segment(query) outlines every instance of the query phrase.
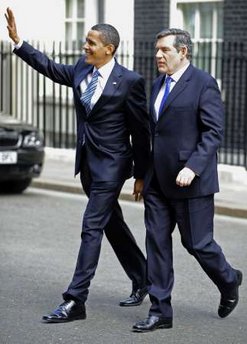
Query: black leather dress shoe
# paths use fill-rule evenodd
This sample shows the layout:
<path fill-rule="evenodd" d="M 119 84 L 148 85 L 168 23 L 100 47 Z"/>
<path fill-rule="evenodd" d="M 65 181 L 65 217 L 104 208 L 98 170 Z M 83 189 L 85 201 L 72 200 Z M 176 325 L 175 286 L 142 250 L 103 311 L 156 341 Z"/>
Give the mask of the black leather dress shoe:
<path fill-rule="evenodd" d="M 237 305 L 239 300 L 239 287 L 242 283 L 242 272 L 238 270 L 236 270 L 237 276 L 237 283 L 233 291 L 227 296 L 221 295 L 220 305 L 219 306 L 218 311 L 218 315 L 222 318 L 224 318 L 228 316 L 234 309 Z"/>
<path fill-rule="evenodd" d="M 173 324 L 172 325 L 172 320 L 171 318 L 157 317 L 159 316 L 150 315 L 149 317 L 144 320 L 136 323 L 133 327 L 132 330 L 134 332 L 146 332 L 153 331 L 157 329 L 165 329 L 172 328 Z"/>
<path fill-rule="evenodd" d="M 48 323 L 60 323 L 67 322 L 75 320 L 84 319 L 86 318 L 86 314 L 85 305 L 83 304 L 77 304 L 75 301 L 71 300 L 70 301 L 66 301 L 60 305 L 50 314 L 42 317 L 42 321 Z"/>
<path fill-rule="evenodd" d="M 120 301 L 119 305 L 125 307 L 133 306 L 137 306 L 141 304 L 148 293 L 147 288 L 148 287 L 143 287 L 145 288 L 137 289 L 136 291 L 132 291 L 131 295 L 126 299 L 122 301 Z"/>

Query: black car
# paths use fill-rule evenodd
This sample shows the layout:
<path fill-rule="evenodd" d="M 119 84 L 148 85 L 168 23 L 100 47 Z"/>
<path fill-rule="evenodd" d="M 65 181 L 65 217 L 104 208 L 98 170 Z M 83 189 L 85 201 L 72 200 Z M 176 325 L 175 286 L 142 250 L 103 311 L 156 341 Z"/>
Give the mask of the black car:
<path fill-rule="evenodd" d="M 30 185 L 33 177 L 38 177 L 42 170 L 44 159 L 44 142 L 42 133 L 35 127 L 20 121 L 8 115 L 4 115 L 0 113 L 0 192 L 21 193 Z"/>

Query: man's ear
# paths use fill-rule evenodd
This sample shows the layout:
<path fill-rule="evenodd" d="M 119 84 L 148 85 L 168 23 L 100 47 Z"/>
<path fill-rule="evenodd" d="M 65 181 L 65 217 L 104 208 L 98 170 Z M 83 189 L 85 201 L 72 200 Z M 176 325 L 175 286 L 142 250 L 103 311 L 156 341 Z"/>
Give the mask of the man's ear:
<path fill-rule="evenodd" d="M 113 54 L 115 50 L 115 48 L 113 44 L 108 44 L 106 47 L 106 55 L 113 55 Z"/>
<path fill-rule="evenodd" d="M 186 57 L 188 52 L 188 48 L 186 46 L 182 46 L 180 49 L 181 57 L 184 58 Z"/>

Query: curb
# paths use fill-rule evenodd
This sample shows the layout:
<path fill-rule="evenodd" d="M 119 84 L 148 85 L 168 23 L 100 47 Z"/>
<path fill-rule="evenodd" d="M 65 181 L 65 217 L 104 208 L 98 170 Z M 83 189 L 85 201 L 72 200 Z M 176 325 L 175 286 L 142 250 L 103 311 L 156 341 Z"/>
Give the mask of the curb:
<path fill-rule="evenodd" d="M 43 180 L 33 180 L 30 186 L 34 188 L 44 189 L 53 191 L 66 192 L 76 194 L 80 194 L 85 195 L 85 194 L 82 189 L 81 186 L 77 186 L 72 184 L 59 182 L 54 183 L 53 181 Z M 131 201 L 135 202 L 134 197 L 130 194 L 132 193 L 121 192 L 119 198 L 121 200 L 127 201 Z"/>
<path fill-rule="evenodd" d="M 79 186 L 62 183 L 61 183 L 57 181 L 55 183 L 52 181 L 37 180 L 33 180 L 30 186 L 36 188 L 44 189 L 49 190 L 62 192 L 66 192 L 76 194 L 83 194 L 83 191 L 81 187 Z"/>
<path fill-rule="evenodd" d="M 54 181 L 52 181 L 39 179 L 37 180 L 33 180 L 31 184 L 31 187 L 49 190 L 62 192 L 66 192 L 76 194 L 84 194 L 83 190 L 82 190 L 81 186 L 77 186 L 73 184 L 58 182 L 54 183 Z M 232 205 L 230 206 L 220 202 L 220 201 L 215 200 L 215 213 L 219 215 L 223 215 L 233 217 L 243 218 L 247 219 L 247 209 Z M 119 198 L 121 200 L 133 202 L 135 202 L 133 197 L 131 193 L 121 192 Z"/>
<path fill-rule="evenodd" d="M 247 209 L 245 209 L 238 207 L 230 207 L 223 204 L 224 205 L 219 205 L 218 206 L 217 201 L 215 201 L 215 213 L 219 215 L 224 215 L 232 217 L 243 218 L 247 219 Z"/>

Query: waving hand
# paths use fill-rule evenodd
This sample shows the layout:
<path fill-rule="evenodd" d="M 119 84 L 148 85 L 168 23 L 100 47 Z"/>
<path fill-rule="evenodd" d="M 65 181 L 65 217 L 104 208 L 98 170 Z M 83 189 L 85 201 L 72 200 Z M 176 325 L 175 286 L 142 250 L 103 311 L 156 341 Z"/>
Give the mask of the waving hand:
<path fill-rule="evenodd" d="M 7 9 L 7 13 L 5 13 L 5 17 L 7 21 L 7 28 L 9 33 L 9 37 L 13 40 L 15 44 L 18 44 L 20 40 L 19 36 L 18 36 L 15 19 L 14 15 L 12 10 L 8 7 Z"/>

